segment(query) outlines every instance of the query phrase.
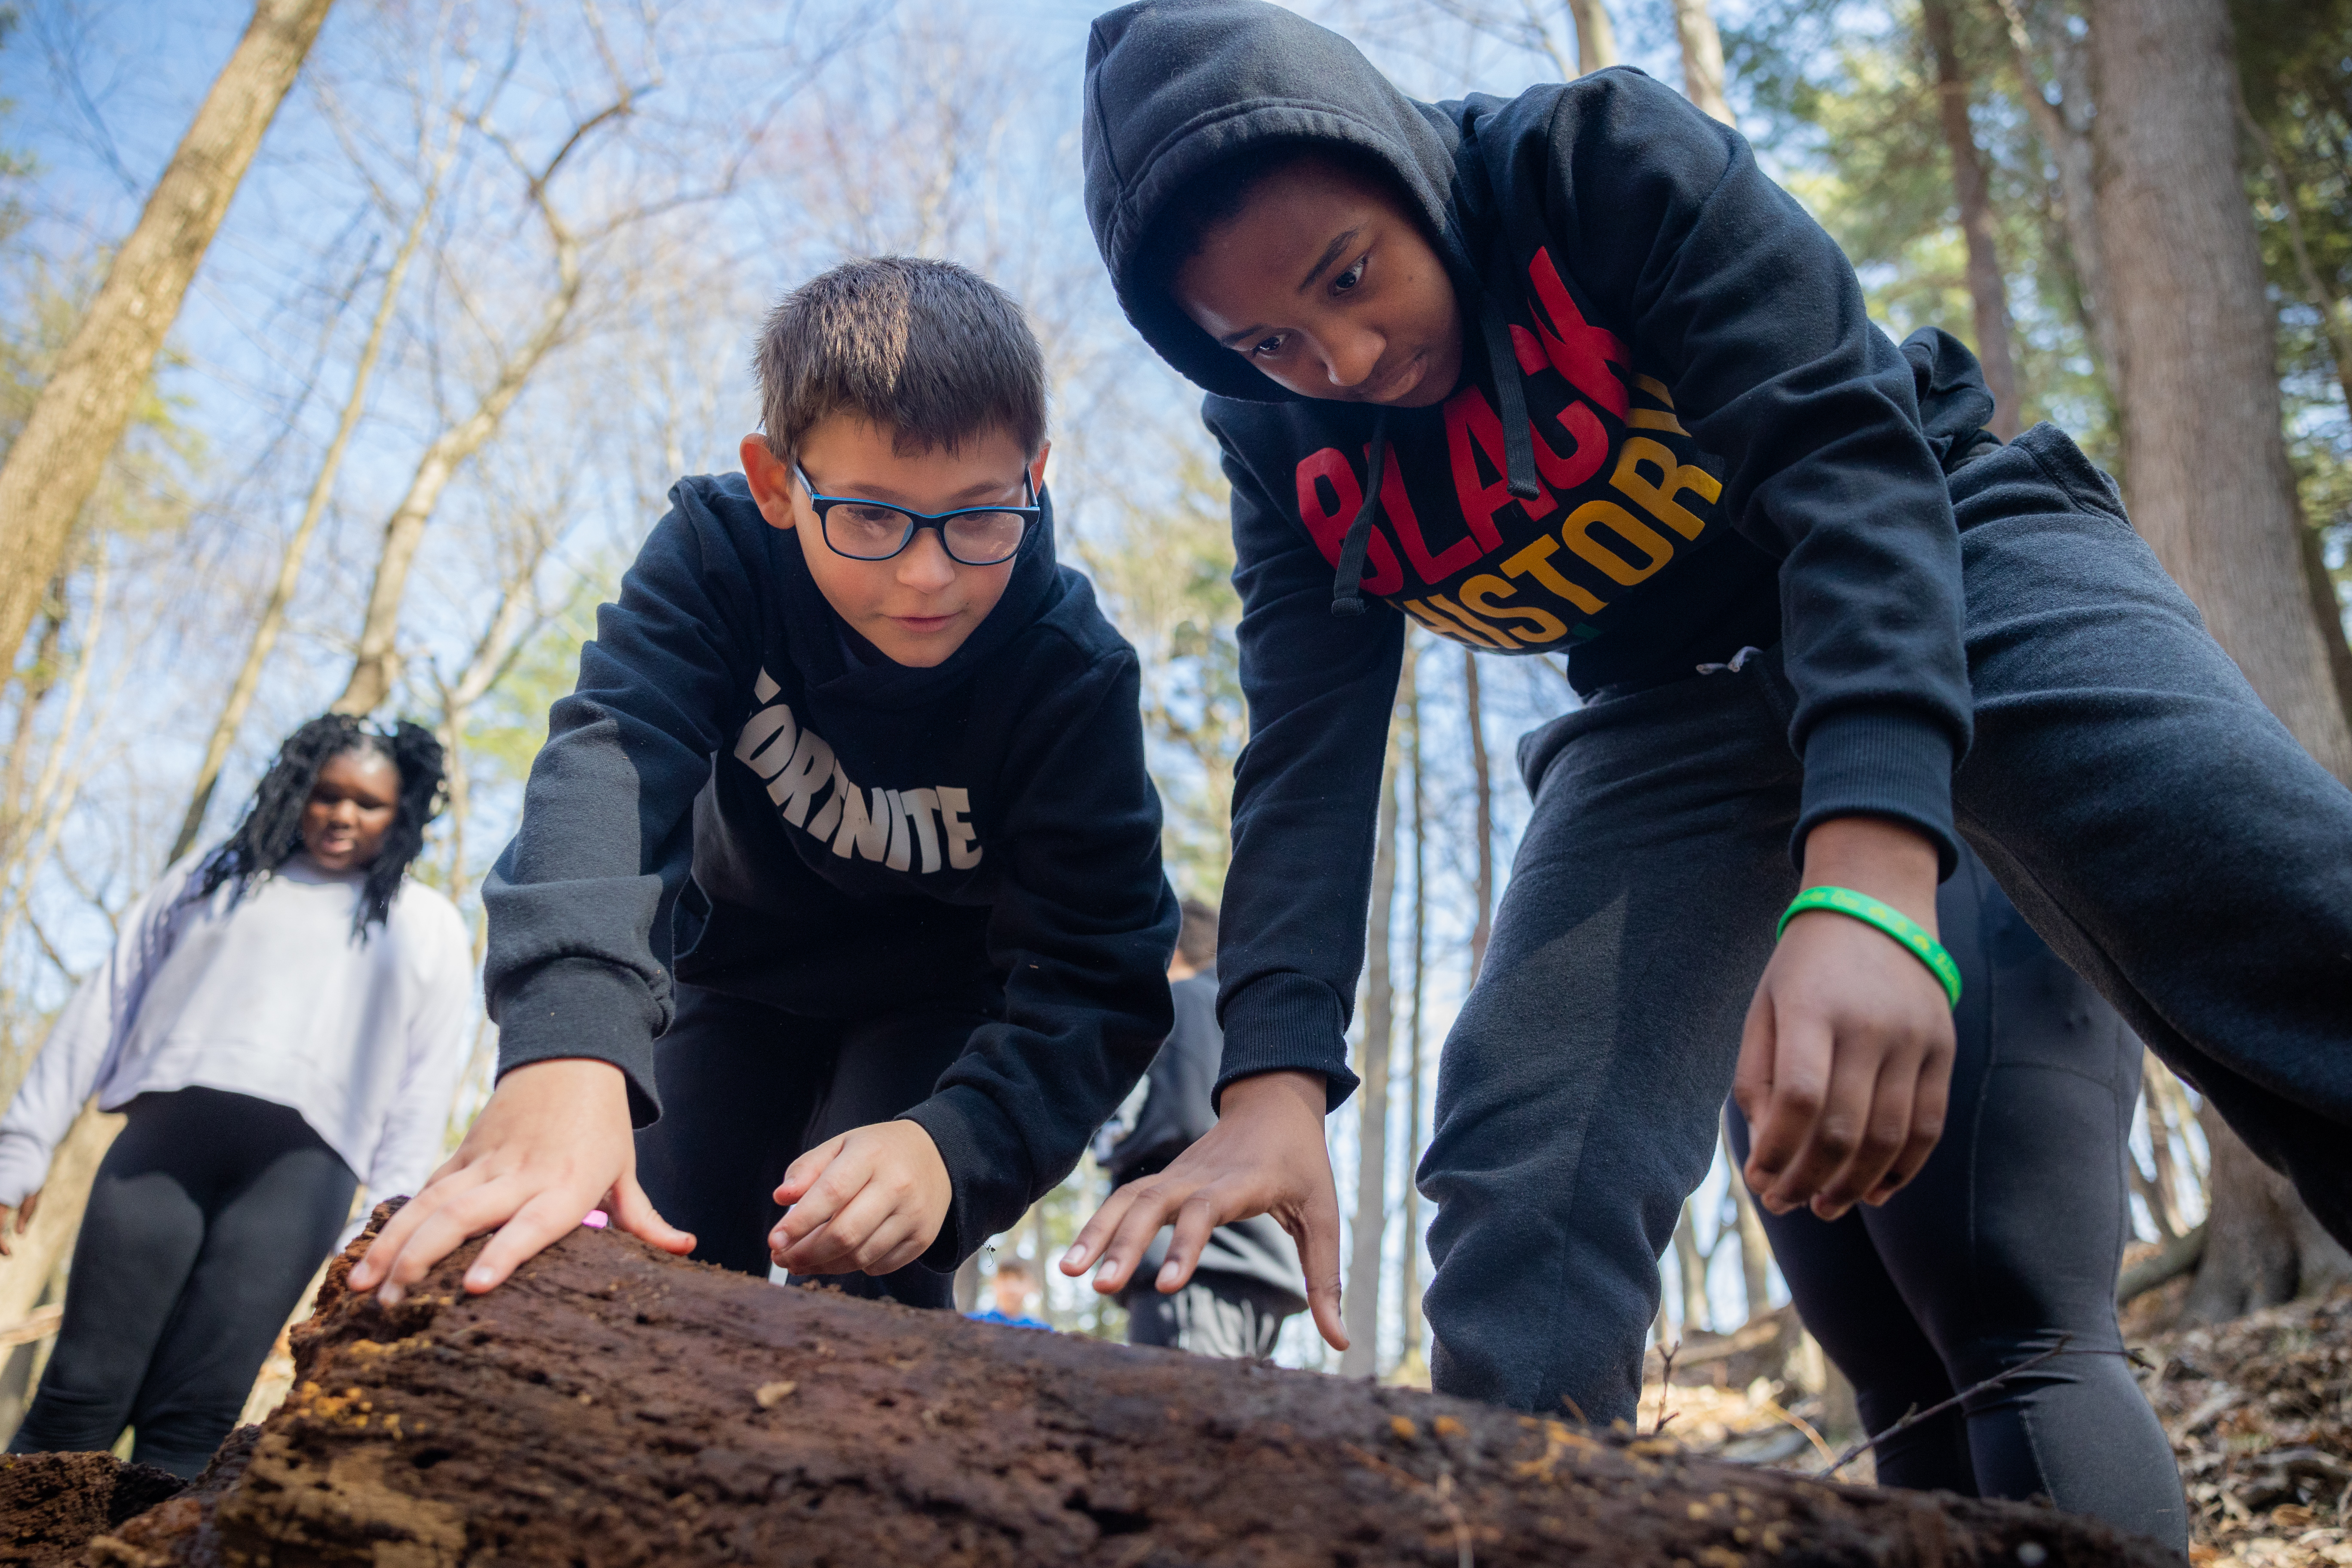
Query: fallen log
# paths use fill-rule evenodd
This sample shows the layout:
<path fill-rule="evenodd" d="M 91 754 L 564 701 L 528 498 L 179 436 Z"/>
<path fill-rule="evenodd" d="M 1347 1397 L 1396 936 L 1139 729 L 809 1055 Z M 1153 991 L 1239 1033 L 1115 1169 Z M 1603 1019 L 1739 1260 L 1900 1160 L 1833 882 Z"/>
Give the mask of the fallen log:
<path fill-rule="evenodd" d="M 1736 1568 L 1747 1564 L 2157 1564 L 2168 1560 L 2155 1545 L 2042 1508 L 1829 1485 L 1683 1455 L 1665 1438 L 1602 1432 L 1412 1391 L 1021 1330 L 768 1284 L 671 1258 L 619 1234 L 581 1229 L 483 1298 L 457 1290 L 469 1246 L 392 1310 L 344 1288 L 364 1237 L 331 1267 L 316 1311 L 293 1335 L 299 1378 L 292 1397 L 259 1427 L 241 1468 L 90 1541 L 84 1562 L 117 1568 L 232 1563 L 520 1564 L 786 1563 L 948 1568 L 983 1564 L 1191 1565 L 1654 1563 L 1662 1568 Z"/>

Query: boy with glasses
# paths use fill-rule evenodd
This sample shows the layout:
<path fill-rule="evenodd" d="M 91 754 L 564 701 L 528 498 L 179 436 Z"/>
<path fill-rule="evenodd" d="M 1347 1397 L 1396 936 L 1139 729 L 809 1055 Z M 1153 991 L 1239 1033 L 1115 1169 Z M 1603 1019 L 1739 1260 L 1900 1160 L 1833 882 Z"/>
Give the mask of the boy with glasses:
<path fill-rule="evenodd" d="M 953 1268 L 1059 1181 L 1150 1060 L 1172 1017 L 1165 972 L 1179 914 L 1160 867 L 1160 805 L 1143 766 L 1136 656 L 1053 552 L 1042 354 L 1013 300 L 956 265 L 889 257 L 844 264 L 790 294 L 770 318 L 757 356 L 766 431 L 741 442 L 742 475 L 684 479 L 583 655 L 579 688 L 554 706 L 517 835 L 488 881 L 487 1004 L 500 1026 L 499 1085 L 458 1151 L 385 1228 L 352 1281 L 394 1300 L 466 1237 L 497 1228 L 464 1281 L 483 1292 L 602 1204 L 615 1225 L 657 1246 L 750 1273 L 777 1268 L 915 1305 L 950 1307 Z"/>

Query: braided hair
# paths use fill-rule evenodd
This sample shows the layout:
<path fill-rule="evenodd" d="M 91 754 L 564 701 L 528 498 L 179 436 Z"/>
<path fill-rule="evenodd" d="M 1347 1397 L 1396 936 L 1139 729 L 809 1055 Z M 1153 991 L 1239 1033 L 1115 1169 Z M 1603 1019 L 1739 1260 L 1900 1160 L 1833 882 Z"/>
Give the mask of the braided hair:
<path fill-rule="evenodd" d="M 256 879 L 269 876 L 303 846 L 300 830 L 302 815 L 323 765 L 337 756 L 353 752 L 381 756 L 392 763 L 399 777 L 396 812 L 378 855 L 366 868 L 362 899 L 353 918 L 353 937 L 364 940 L 369 925 L 382 925 L 408 868 L 422 850 L 425 827 L 439 810 L 445 780 L 444 750 L 428 730 L 403 720 L 387 731 L 372 730 L 356 718 L 332 713 L 310 720 L 288 736 L 256 791 L 252 804 L 236 831 L 205 859 L 188 894 L 192 900 L 207 899 L 224 884 L 235 882 L 232 903 L 243 898 Z"/>

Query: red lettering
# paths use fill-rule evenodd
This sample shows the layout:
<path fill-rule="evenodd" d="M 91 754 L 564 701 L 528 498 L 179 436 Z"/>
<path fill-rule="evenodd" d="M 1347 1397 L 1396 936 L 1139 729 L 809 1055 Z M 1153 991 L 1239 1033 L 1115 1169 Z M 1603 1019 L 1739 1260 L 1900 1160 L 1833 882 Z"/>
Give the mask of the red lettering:
<path fill-rule="evenodd" d="M 1591 405 L 1579 400 L 1570 402 L 1557 416 L 1561 426 L 1576 442 L 1570 456 L 1564 459 L 1551 450 L 1540 430 L 1530 425 L 1537 467 L 1543 477 L 1564 490 L 1573 490 L 1591 479 L 1601 468 L 1607 454 L 1607 436 Z"/>
<path fill-rule="evenodd" d="M 1553 367 L 1582 393 L 1622 420 L 1631 409 L 1627 386 L 1609 367 L 1612 363 L 1632 371 L 1631 355 L 1625 345 L 1613 333 L 1588 323 L 1569 293 L 1547 249 L 1539 248 L 1529 265 L 1529 278 L 1536 292 L 1532 310 L 1541 344 Z"/>
<path fill-rule="evenodd" d="M 1500 534 L 1493 517 L 1502 507 L 1520 503 L 1508 492 L 1504 437 L 1500 420 L 1478 387 L 1470 384 L 1445 402 L 1444 411 L 1452 472 L 1461 509 L 1473 535 L 1489 551 L 1499 546 Z M 1554 497 L 1539 486 L 1538 497 L 1522 504 L 1530 521 L 1547 516 L 1558 505 Z M 1496 477 L 1491 485 L 1483 480 L 1473 441 Z"/>
<path fill-rule="evenodd" d="M 1301 460 L 1295 471 L 1300 517 L 1319 550 L 1334 567 L 1338 566 L 1347 530 L 1362 503 L 1361 485 L 1345 453 L 1335 447 L 1326 447 Z M 1361 582 L 1362 591 L 1381 597 L 1395 594 L 1403 588 L 1403 574 L 1394 549 L 1376 521 L 1370 532 L 1367 559 L 1373 570 Z M 1328 483 L 1337 505 L 1327 507 L 1322 498 L 1321 484 Z M 1395 480 L 1394 463 L 1390 463 L 1387 480 Z M 1388 500 L 1388 484 L 1383 485 L 1383 503 Z"/>

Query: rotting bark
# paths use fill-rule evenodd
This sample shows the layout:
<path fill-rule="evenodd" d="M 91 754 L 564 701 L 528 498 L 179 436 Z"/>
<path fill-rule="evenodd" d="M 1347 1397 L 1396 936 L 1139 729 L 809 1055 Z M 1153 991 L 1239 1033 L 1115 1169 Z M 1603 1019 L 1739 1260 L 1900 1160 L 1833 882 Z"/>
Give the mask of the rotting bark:
<path fill-rule="evenodd" d="M 170 1473 L 148 1466 L 121 1463 L 110 1453 L 69 1453 L 0 1458 L 0 1564 L 9 1568 L 46 1568 L 68 1562 L 94 1536 L 119 1526 L 184 1489 L 185 1483 Z"/>
<path fill-rule="evenodd" d="M 581 1228 L 482 1298 L 456 1292 L 476 1247 L 462 1247 L 392 1311 L 342 1287 L 362 1240 L 331 1268 L 316 1314 L 296 1333 L 297 1394 L 259 1428 L 241 1474 L 183 1495 L 91 1542 L 81 1562 L 121 1568 L 236 1563 L 581 1564 L 761 1563 L 1164 1565 L 1660 1563 L 2159 1564 L 2158 1547 L 2042 1508 L 1832 1485 L 1685 1456 L 1669 1441 L 1606 1434 L 1413 1391 L 992 1325 L 769 1284 L 675 1259 L 615 1233 Z"/>

